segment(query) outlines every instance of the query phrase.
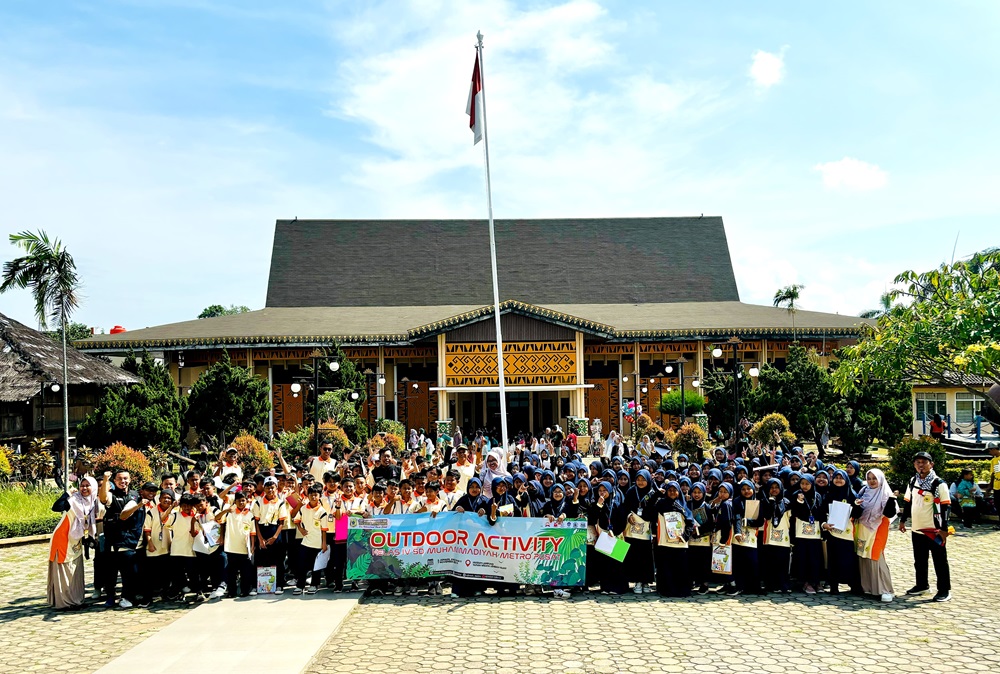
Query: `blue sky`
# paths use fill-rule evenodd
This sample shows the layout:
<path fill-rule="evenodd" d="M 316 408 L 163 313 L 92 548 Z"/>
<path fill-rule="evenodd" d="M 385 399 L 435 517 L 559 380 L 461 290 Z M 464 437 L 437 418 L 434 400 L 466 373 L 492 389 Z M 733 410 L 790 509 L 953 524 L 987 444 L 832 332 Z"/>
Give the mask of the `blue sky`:
<path fill-rule="evenodd" d="M 192 318 L 208 303 L 263 305 L 275 218 L 484 217 L 482 146 L 473 147 L 464 112 L 476 30 L 483 31 L 496 217 L 580 217 L 712 214 L 724 217 L 743 301 L 766 304 L 780 285 L 803 283 L 802 308 L 852 314 L 874 306 L 894 275 L 1000 244 L 1000 138 L 995 112 L 1000 108 L 1000 3 L 960 1 L 703 3 L 577 0 L 546 2 L 267 2 L 199 0 L 7 1 L 0 7 L 0 233 L 42 228 L 64 240 L 77 259 L 86 287 L 77 320 L 106 330 L 117 323 L 132 329 Z M 420 263 L 386 241 L 360 251 L 381 267 Z M 20 292 L 0 296 L 0 310 L 31 324 L 31 298 Z M 4 260 L 18 253 L 2 241 Z"/>

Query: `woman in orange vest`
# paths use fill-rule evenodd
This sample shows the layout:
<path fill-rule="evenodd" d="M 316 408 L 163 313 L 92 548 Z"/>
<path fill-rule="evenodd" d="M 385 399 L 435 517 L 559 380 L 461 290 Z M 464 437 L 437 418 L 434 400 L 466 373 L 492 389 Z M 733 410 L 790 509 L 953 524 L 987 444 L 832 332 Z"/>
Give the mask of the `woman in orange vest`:
<path fill-rule="evenodd" d="M 97 530 L 96 522 L 100 505 L 97 496 L 97 482 L 91 477 L 83 477 L 78 489 L 69 495 L 69 507 L 55 528 L 50 545 L 47 591 L 49 605 L 57 609 L 69 609 L 82 606 L 85 598 L 85 579 L 83 550 L 85 540 L 96 538 Z"/>

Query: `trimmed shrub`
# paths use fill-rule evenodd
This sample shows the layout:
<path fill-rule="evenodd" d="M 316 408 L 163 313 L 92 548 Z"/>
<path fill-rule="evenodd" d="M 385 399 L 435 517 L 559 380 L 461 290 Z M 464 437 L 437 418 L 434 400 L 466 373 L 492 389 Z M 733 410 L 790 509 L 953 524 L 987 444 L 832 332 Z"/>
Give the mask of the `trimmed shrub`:
<path fill-rule="evenodd" d="M 274 467 L 275 463 L 273 455 L 262 442 L 244 430 L 236 436 L 230 445 L 238 450 L 238 460 L 243 470 L 245 476 L 251 476 L 255 474 Z"/>
<path fill-rule="evenodd" d="M 312 454 L 311 450 L 312 438 L 312 427 L 300 427 L 293 431 L 281 431 L 272 441 L 272 447 L 280 450 L 288 463 L 303 464 Z"/>
<path fill-rule="evenodd" d="M 681 413 L 681 397 L 682 391 L 679 389 L 666 393 L 662 394 L 658 407 L 662 413 L 678 417 Z M 703 412 L 705 407 L 706 401 L 705 397 L 696 391 L 684 391 L 684 405 L 686 414 L 692 415 Z"/>
<path fill-rule="evenodd" d="M 377 434 L 368 440 L 367 447 L 368 453 L 373 453 L 381 451 L 385 447 L 389 447 L 397 458 L 403 455 L 405 445 L 402 436 L 392 433 Z"/>
<path fill-rule="evenodd" d="M 373 433 L 391 433 L 400 437 L 401 438 L 407 434 L 404 425 L 400 422 L 389 419 L 381 418 L 376 421 Z"/>
<path fill-rule="evenodd" d="M 703 459 L 703 451 L 706 445 L 708 437 L 707 433 L 698 424 L 692 423 L 687 423 L 676 431 L 672 445 L 674 452 L 686 454 L 689 456 L 697 456 L 700 463 Z"/>
<path fill-rule="evenodd" d="M 927 436 L 922 436 L 918 439 L 907 437 L 903 438 L 898 444 L 889 449 L 889 470 L 886 474 L 891 484 L 898 485 L 900 489 L 904 488 L 910 479 L 915 473 L 913 463 L 913 456 L 919 452 L 927 452 L 933 457 L 935 469 L 939 476 L 946 479 L 941 473 L 947 468 L 948 456 L 940 442 Z"/>
<path fill-rule="evenodd" d="M 786 417 L 779 413 L 772 413 L 765 416 L 752 427 L 749 434 L 754 441 L 773 448 L 776 444 L 773 434 L 776 429 L 780 434 L 783 440 L 791 446 L 796 445 L 796 439 L 795 435 L 791 433 L 789 423 Z"/>
<path fill-rule="evenodd" d="M 117 442 L 109 446 L 102 452 L 94 457 L 93 462 L 94 475 L 100 475 L 107 471 L 113 472 L 118 469 L 128 470 L 132 478 L 132 484 L 137 486 L 152 480 L 153 474 L 148 460 L 144 454 L 121 443 Z"/>
<path fill-rule="evenodd" d="M 10 447 L 6 446 L 0 446 L 0 480 L 8 480 L 13 474 L 13 469 L 9 457 L 14 454 Z"/>

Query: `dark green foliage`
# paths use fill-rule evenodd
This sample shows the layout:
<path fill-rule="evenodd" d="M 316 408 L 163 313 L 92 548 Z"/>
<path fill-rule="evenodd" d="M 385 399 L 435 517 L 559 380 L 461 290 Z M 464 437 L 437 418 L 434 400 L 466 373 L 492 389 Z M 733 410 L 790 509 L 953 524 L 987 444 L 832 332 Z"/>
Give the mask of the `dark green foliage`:
<path fill-rule="evenodd" d="M 918 439 L 907 437 L 902 440 L 895 446 L 889 450 L 889 469 L 886 474 L 891 484 L 902 491 L 915 473 L 913 462 L 913 456 L 919 452 L 928 452 L 933 458 L 935 472 L 945 480 L 945 470 L 949 467 L 947 454 L 940 442 L 930 437 L 925 436 Z"/>
<path fill-rule="evenodd" d="M 142 452 L 151 446 L 166 450 L 175 450 L 180 447 L 182 422 L 187 401 L 180 397 L 166 367 L 144 352 L 140 361 L 132 354 L 122 363 L 122 368 L 142 378 L 139 384 L 106 388 L 98 405 L 77 428 L 78 444 L 96 448 L 104 448 L 118 441 Z"/>
<path fill-rule="evenodd" d="M 911 432 L 913 420 L 911 390 L 908 383 L 899 381 L 893 382 L 872 379 L 860 387 L 850 390 L 843 398 L 843 404 L 838 407 L 840 413 L 831 423 L 831 433 L 839 437 L 839 448 L 848 455 L 863 454 L 875 438 L 892 446 Z"/>
<path fill-rule="evenodd" d="M 342 389 L 321 399 L 320 410 L 320 424 L 325 420 L 323 413 L 333 411 L 338 425 L 343 428 L 351 442 L 355 444 L 365 443 L 370 435 L 366 422 L 360 415 L 361 407 L 366 398 L 366 377 L 357 367 L 355 363 L 346 358 L 338 344 L 325 349 L 326 357 L 318 360 L 319 382 L 321 396 L 333 389 Z M 306 417 L 310 424 L 313 417 L 313 404 L 314 398 L 311 393 L 306 403 Z M 337 361 L 341 366 L 337 372 L 331 370 L 329 365 L 331 361 Z M 313 375 L 312 363 L 304 367 L 312 379 Z M 350 400 L 350 391 L 356 391 L 359 395 L 357 400 Z"/>
<path fill-rule="evenodd" d="M 211 318 L 221 316 L 231 315 L 249 312 L 251 310 L 247 307 L 242 305 L 232 305 L 228 308 L 218 304 L 208 306 L 198 315 L 197 319 Z"/>
<path fill-rule="evenodd" d="M 677 416 L 681 415 L 681 389 L 662 394 L 659 404 L 659 411 L 665 414 Z M 704 397 L 699 392 L 687 390 L 684 396 L 684 411 L 687 415 L 691 415 L 700 413 L 704 410 L 706 402 Z"/>
<path fill-rule="evenodd" d="M 67 343 L 71 344 L 75 341 L 86 339 L 92 336 L 90 327 L 83 323 L 75 322 L 69 322 L 67 325 Z M 61 344 L 62 338 L 62 334 L 61 330 L 56 330 L 52 331 L 46 331 L 45 334 L 55 341 Z"/>
<path fill-rule="evenodd" d="M 733 372 L 717 371 L 706 371 L 705 376 L 701 383 L 701 389 L 707 398 L 705 405 L 705 411 L 708 415 L 710 428 L 714 429 L 718 424 L 728 435 L 732 434 L 735 417 L 733 390 Z M 740 415 L 750 419 L 754 417 L 752 384 L 749 376 L 745 376 L 739 379 Z"/>
<path fill-rule="evenodd" d="M 797 344 L 792 344 L 789 349 L 786 368 L 782 371 L 768 365 L 761 367 L 755 399 L 755 407 L 759 414 L 774 412 L 780 413 L 788 419 L 792 431 L 800 437 L 811 439 L 818 445 L 825 426 L 843 415 L 843 401 L 834 389 L 833 381 L 828 371 L 813 362 L 804 348 Z"/>
<path fill-rule="evenodd" d="M 187 420 L 203 439 L 220 446 L 233 439 L 240 431 L 245 430 L 260 438 L 265 431 L 270 407 L 267 382 L 254 376 L 249 369 L 232 365 L 228 353 L 224 351 L 223 358 L 203 373 L 191 388 L 188 400 Z"/>

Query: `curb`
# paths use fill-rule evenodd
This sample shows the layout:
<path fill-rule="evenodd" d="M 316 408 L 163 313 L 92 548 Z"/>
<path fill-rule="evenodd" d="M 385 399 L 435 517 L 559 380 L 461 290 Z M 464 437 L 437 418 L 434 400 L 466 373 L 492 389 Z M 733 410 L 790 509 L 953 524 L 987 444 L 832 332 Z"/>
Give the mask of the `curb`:
<path fill-rule="evenodd" d="M 19 537 L 0 539 L 0 548 L 13 547 L 23 545 L 47 542 L 50 537 L 49 533 L 43 535 L 39 535 Z"/>

